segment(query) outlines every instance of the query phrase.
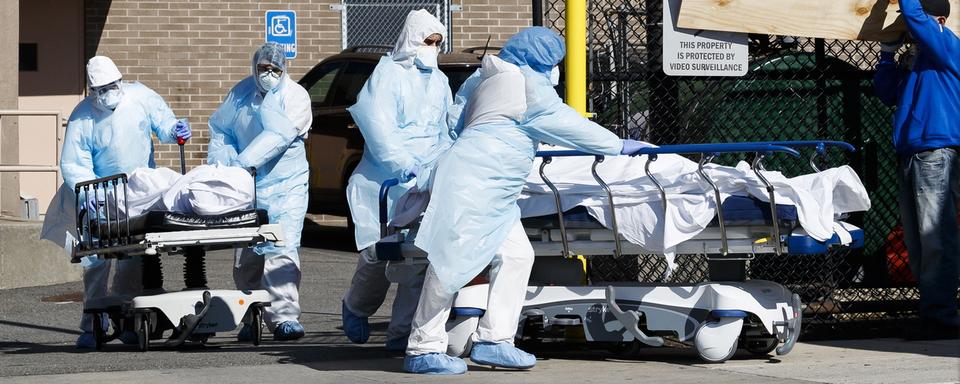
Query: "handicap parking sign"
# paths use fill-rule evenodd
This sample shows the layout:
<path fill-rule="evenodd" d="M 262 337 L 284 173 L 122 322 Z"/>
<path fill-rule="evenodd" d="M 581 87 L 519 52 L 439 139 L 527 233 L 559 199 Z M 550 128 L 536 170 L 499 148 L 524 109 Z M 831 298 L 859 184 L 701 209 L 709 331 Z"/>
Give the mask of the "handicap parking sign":
<path fill-rule="evenodd" d="M 266 41 L 278 43 L 284 48 L 285 54 L 288 59 L 292 59 L 296 57 L 297 53 L 296 28 L 296 12 L 291 10 L 274 10 L 265 12 Z"/>

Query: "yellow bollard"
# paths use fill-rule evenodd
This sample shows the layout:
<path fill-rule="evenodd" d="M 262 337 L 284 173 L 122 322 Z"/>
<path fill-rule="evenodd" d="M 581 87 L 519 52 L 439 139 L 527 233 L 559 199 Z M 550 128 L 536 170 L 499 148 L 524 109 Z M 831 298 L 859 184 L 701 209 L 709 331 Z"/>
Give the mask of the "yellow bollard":
<path fill-rule="evenodd" d="M 586 27 L 587 13 L 586 0 L 566 0 L 565 17 L 566 25 L 565 30 L 566 46 L 565 69 L 566 103 L 585 117 L 593 116 L 586 109 L 587 85 L 587 71 Z"/>

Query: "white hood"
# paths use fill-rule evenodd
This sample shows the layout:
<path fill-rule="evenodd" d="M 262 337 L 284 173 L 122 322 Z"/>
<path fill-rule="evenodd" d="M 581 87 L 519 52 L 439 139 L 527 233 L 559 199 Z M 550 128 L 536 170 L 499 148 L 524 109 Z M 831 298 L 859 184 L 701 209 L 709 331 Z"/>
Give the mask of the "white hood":
<path fill-rule="evenodd" d="M 417 47 L 423 45 L 423 41 L 429 36 L 433 34 L 440 34 L 445 42 L 447 38 L 446 28 L 439 20 L 426 10 L 421 9 L 410 12 L 407 16 L 397 41 L 391 54 L 393 60 L 404 64 L 411 65 L 416 54 Z"/>

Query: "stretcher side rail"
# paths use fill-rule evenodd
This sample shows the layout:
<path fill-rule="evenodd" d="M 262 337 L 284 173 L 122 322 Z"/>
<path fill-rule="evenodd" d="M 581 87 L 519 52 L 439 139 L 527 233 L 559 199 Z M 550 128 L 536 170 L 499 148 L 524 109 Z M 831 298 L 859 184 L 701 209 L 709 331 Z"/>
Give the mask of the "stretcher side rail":
<path fill-rule="evenodd" d="M 773 190 L 773 186 L 761 175 L 756 167 L 767 154 L 778 152 L 786 153 L 793 156 L 799 156 L 799 152 L 789 146 L 761 143 L 710 143 L 706 144 L 686 144 L 644 148 L 631 155 L 648 155 L 644 170 L 647 176 L 659 190 L 663 203 L 663 217 L 667 217 L 667 198 L 665 189 L 650 171 L 650 165 L 661 154 L 700 154 L 701 158 L 698 164 L 698 175 L 712 187 L 717 207 L 722 246 L 721 253 L 726 258 L 729 249 L 722 209 L 722 202 L 719 190 L 715 184 L 706 174 L 703 167 L 721 153 L 755 153 L 756 157 L 753 164 L 755 170 L 767 188 L 771 201 L 772 223 L 777 255 L 782 251 L 779 242 L 780 236 Z M 552 157 L 595 156 L 592 168 L 593 177 L 606 192 L 611 215 L 611 222 L 614 233 L 620 233 L 616 218 L 615 206 L 612 193 L 607 185 L 596 172 L 597 165 L 603 161 L 604 156 L 573 150 L 559 150 L 557 151 L 540 151 L 535 156 L 543 158 L 539 172 L 540 176 L 551 190 L 555 199 L 564 257 L 573 257 L 566 235 L 566 227 L 558 190 L 545 174 L 545 167 L 552 162 Z M 619 256 L 623 250 L 619 236 L 614 236 L 614 254 Z"/>

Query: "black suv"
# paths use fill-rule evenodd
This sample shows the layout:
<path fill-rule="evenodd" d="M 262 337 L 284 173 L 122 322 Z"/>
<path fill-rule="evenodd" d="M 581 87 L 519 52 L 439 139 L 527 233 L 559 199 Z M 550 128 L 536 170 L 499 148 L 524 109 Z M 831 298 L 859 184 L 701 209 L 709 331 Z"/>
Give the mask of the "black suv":
<path fill-rule="evenodd" d="M 310 172 L 309 188 L 310 192 L 309 212 L 345 216 L 349 214 L 345 191 L 348 179 L 361 159 L 364 145 L 363 137 L 346 108 L 354 104 L 361 89 L 388 47 L 373 47 L 380 52 L 359 52 L 372 47 L 357 47 L 345 50 L 322 61 L 305 74 L 299 82 L 308 92 L 311 99 L 314 119 L 306 146 Z M 440 68 L 449 79 L 451 89 L 454 94 L 463 82 L 480 67 L 481 49 L 468 49 L 463 53 L 441 54 L 438 60 Z"/>

